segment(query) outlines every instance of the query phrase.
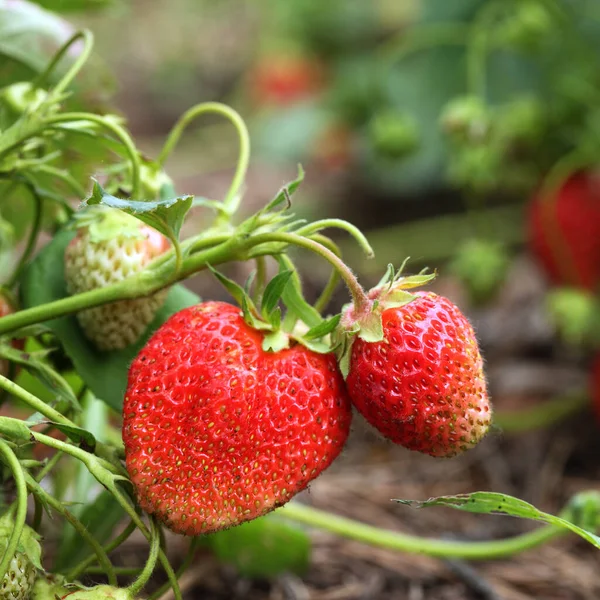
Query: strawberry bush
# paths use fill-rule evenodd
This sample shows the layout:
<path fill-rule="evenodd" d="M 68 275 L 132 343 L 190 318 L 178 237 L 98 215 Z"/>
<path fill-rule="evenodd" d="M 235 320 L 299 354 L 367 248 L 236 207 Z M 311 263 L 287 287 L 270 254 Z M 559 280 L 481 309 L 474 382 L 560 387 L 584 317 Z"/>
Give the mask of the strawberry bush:
<path fill-rule="evenodd" d="M 494 420 L 474 329 L 456 305 L 432 292 L 416 290 L 434 279 L 427 271 L 409 275 L 390 266 L 374 288 L 365 291 L 327 232 L 341 229 L 369 257 L 373 252 L 366 237 L 354 225 L 334 217 L 310 222 L 296 219 L 292 211 L 305 172 L 266 199 L 263 209 L 243 218 L 238 217 L 250 154 L 250 138 L 242 116 L 224 104 L 209 101 L 190 108 L 176 123 L 156 159 L 142 155 L 122 118 L 99 105 L 79 76 L 92 54 L 93 36 L 88 30 L 71 31 L 65 26 L 56 53 L 46 61 L 6 72 L 0 97 L 0 219 L 3 265 L 0 328 L 1 389 L 0 454 L 3 470 L 3 510 L 0 519 L 0 598 L 135 598 L 147 591 L 152 599 L 170 593 L 181 599 L 178 579 L 205 548 L 249 577 L 272 576 L 284 571 L 303 572 L 310 560 L 310 538 L 297 523 L 376 546 L 446 558 L 493 559 L 526 550 L 571 530 L 598 548 L 597 525 L 600 497 L 596 492 L 579 492 L 557 517 L 500 492 L 480 492 L 415 501 L 396 499 L 400 505 L 449 507 L 472 512 L 504 514 L 541 522 L 541 528 L 509 539 L 476 542 L 419 537 L 385 530 L 316 509 L 295 498 L 342 453 L 352 424 L 353 406 L 385 437 L 395 443 L 442 459 L 468 451 L 485 437 Z M 239 158 L 229 189 L 221 200 L 179 193 L 166 171 L 166 160 L 190 122 L 208 113 L 228 120 L 239 135 Z M 308 251 L 331 266 L 332 276 L 314 304 L 306 300 L 292 249 Z M 210 271 L 231 295 L 231 303 L 199 298 L 182 284 L 200 271 Z M 148 541 L 147 561 L 125 568 L 116 563 L 116 551 L 135 531 Z M 32 13 L 51 22 L 59 18 L 27 2 L 0 2 L 0 23 L 14 23 Z M 189 551 L 177 569 L 170 561 L 164 530 L 189 537 Z M 193 206 L 212 210 L 212 223 L 186 238 L 180 232 Z M 222 274 L 224 264 L 250 261 L 256 268 L 244 284 Z M 348 287 L 349 300 L 339 315 L 328 312 L 332 295 L 341 281 Z M 153 575 L 161 569 L 168 583 L 157 587 Z M 56 549 L 48 541 L 60 538 Z"/>

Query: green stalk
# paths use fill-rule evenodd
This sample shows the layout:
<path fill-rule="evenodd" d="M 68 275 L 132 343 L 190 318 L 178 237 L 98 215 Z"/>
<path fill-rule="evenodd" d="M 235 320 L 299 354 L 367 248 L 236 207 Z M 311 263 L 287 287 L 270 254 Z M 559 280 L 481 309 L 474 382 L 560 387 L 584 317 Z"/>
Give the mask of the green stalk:
<path fill-rule="evenodd" d="M 140 187 L 140 175 L 141 163 L 139 154 L 135 145 L 130 135 L 124 128 L 100 115 L 82 112 L 75 112 L 71 113 L 64 113 L 52 116 L 44 120 L 44 126 L 58 126 L 62 123 L 66 123 L 76 121 L 88 121 L 99 125 L 114 134 L 123 145 L 130 159 L 132 168 L 131 197 L 138 198 Z"/>
<path fill-rule="evenodd" d="M 150 552 L 149 557 L 142 571 L 134 582 L 127 588 L 131 596 L 135 598 L 143 589 L 149 580 L 156 566 L 160 550 L 160 542 L 161 538 L 160 533 L 160 529 L 154 517 L 151 517 L 151 533 Z"/>
<path fill-rule="evenodd" d="M 205 102 L 191 108 L 182 115 L 171 131 L 157 159 L 158 164 L 162 166 L 176 145 L 187 126 L 194 120 L 202 115 L 212 113 L 222 116 L 230 121 L 235 127 L 239 141 L 239 157 L 233 179 L 223 201 L 225 212 L 230 215 L 235 210 L 239 193 L 247 172 L 250 156 L 250 137 L 245 123 L 239 114 L 229 106 L 216 102 Z M 221 220 L 217 216 L 217 221 Z"/>
<path fill-rule="evenodd" d="M 75 33 L 56 53 L 44 71 L 38 75 L 32 83 L 34 88 L 40 88 L 45 84 L 49 77 L 68 50 L 78 39 L 83 39 L 84 47 L 82 52 L 77 59 L 58 83 L 52 90 L 47 100 L 55 100 L 68 85 L 72 82 L 89 58 L 93 48 L 94 40 L 92 32 L 86 29 Z"/>
<path fill-rule="evenodd" d="M 104 549 L 107 555 L 114 550 L 130 537 L 136 528 L 136 524 L 131 520 L 127 527 L 115 538 L 104 547 Z M 78 578 L 82 572 L 90 572 L 90 567 L 96 560 L 96 556 L 92 554 L 84 559 L 77 565 L 66 575 L 66 580 L 73 581 Z"/>
<path fill-rule="evenodd" d="M 41 228 L 43 212 L 43 203 L 42 199 L 38 193 L 35 184 L 26 177 L 24 184 L 32 196 L 34 203 L 34 215 L 26 245 L 17 265 L 6 285 L 11 288 L 15 285 L 25 265 L 29 260 L 35 248 L 39 233 Z"/>
<path fill-rule="evenodd" d="M 378 547 L 413 554 L 421 554 L 439 558 L 455 558 L 473 560 L 484 560 L 502 558 L 516 554 L 540 545 L 552 539 L 565 534 L 567 530 L 549 525 L 540 527 L 536 530 L 507 539 L 482 542 L 467 542 L 426 538 L 382 529 L 291 501 L 276 512 L 286 518 L 328 531 L 343 537 Z"/>
<path fill-rule="evenodd" d="M 8 570 L 9 564 L 17 550 L 19 541 L 26 521 L 27 509 L 27 488 L 25 478 L 25 474 L 15 454 L 6 441 L 0 439 L 0 453 L 5 463 L 10 469 L 13 475 L 17 492 L 16 509 L 14 517 L 14 526 L 7 544 L 6 550 L 0 562 L 0 582 L 3 580 Z"/>
<path fill-rule="evenodd" d="M 77 517 L 63 506 L 63 504 L 53 496 L 45 491 L 35 480 L 34 478 L 27 474 L 27 486 L 39 499 L 47 504 L 66 519 L 74 528 L 79 536 L 88 543 L 93 550 L 109 581 L 110 585 L 117 586 L 117 581 L 112 564 L 103 548 L 95 538 L 90 534 L 86 528 Z"/>

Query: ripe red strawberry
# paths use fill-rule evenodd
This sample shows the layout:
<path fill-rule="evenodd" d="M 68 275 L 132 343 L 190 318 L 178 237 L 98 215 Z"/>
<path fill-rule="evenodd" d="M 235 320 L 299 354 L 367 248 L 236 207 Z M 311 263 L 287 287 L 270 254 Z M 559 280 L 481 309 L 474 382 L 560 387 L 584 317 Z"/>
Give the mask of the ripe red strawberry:
<path fill-rule="evenodd" d="M 529 221 L 529 237 L 532 251 L 554 284 L 578 286 L 593 290 L 600 285 L 600 179 L 590 172 L 579 172 L 567 179 L 553 197 L 535 196 L 530 208 Z"/>
<path fill-rule="evenodd" d="M 207 302 L 179 311 L 157 331 L 131 365 L 123 410 L 123 435 L 127 467 L 141 507 L 158 518 L 175 532 L 192 535 L 214 532 L 261 516 L 284 504 L 316 478 L 338 456 L 348 436 L 351 419 L 351 406 L 333 354 L 317 354 L 298 344 L 277 352 L 265 352 L 261 346 L 264 334 L 247 325 L 239 308 L 220 302 Z"/>
<path fill-rule="evenodd" d="M 76 294 L 120 282 L 136 274 L 155 258 L 169 249 L 169 242 L 163 235 L 135 218 L 121 211 L 100 206 L 92 206 L 79 216 L 77 234 L 65 249 L 65 275 L 67 290 L 70 294 Z M 77 314 L 77 319 L 86 336 L 101 350 L 112 350 L 121 349 L 136 342 L 153 320 L 166 298 L 167 290 L 163 290 L 149 297 L 122 301 L 86 310 Z"/>
<path fill-rule="evenodd" d="M 491 415 L 481 357 L 472 327 L 458 308 L 447 299 L 430 292 L 416 292 L 413 299 L 402 305 L 385 308 L 385 298 L 381 297 L 382 303 L 381 321 L 383 337 L 380 341 L 366 341 L 358 334 L 351 349 L 347 387 L 353 403 L 369 422 L 389 439 L 408 448 L 438 457 L 451 457 L 476 445 L 486 433 L 490 425 Z M 353 322 L 353 309 L 349 308 L 343 318 L 346 324 Z M 369 294 L 374 299 L 381 291 L 377 288 Z"/>
<path fill-rule="evenodd" d="M 310 97 L 321 89 L 323 80 L 322 68 L 316 62 L 302 56 L 279 55 L 264 57 L 255 67 L 250 75 L 250 81 L 254 98 L 258 105 L 273 105 L 284 106 Z"/>

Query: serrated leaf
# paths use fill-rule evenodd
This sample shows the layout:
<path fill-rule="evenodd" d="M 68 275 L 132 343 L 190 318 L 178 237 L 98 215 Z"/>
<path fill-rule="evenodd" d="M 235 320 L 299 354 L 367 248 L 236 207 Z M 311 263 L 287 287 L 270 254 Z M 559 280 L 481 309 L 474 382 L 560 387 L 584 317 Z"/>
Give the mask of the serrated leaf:
<path fill-rule="evenodd" d="M 19 440 L 28 442 L 32 441 L 31 432 L 23 420 L 7 417 L 0 417 L 0 433 L 10 439 L 15 440 Z"/>
<path fill-rule="evenodd" d="M 93 191 L 90 197 L 84 201 L 84 205 L 95 205 L 99 204 L 113 208 L 117 208 L 137 218 L 172 240 L 178 239 L 185 217 L 192 204 L 193 196 L 188 195 L 172 198 L 143 201 L 137 200 L 121 199 L 105 192 L 98 182 L 94 181 Z"/>
<path fill-rule="evenodd" d="M 316 339 L 323 337 L 334 331 L 339 323 L 341 318 L 341 314 L 337 314 L 324 321 L 318 325 L 308 330 L 302 337 L 307 340 Z"/>
<path fill-rule="evenodd" d="M 134 344 L 123 350 L 114 352 L 99 352 L 84 336 L 74 315 L 49 321 L 47 325 L 55 334 L 73 363 L 76 370 L 94 395 L 116 410 L 120 412 L 127 381 L 128 368 L 132 361 L 146 343 L 151 334 L 172 314 L 199 302 L 198 296 L 181 285 L 175 285 L 169 291 L 166 301 L 142 337 Z M 63 259 L 65 248 L 74 235 L 73 231 L 61 230 L 27 267 L 21 279 L 21 303 L 24 309 L 58 300 L 67 296 L 64 274 L 64 263 Z"/>
<path fill-rule="evenodd" d="M 92 453 L 96 445 L 96 439 L 90 431 L 77 427 L 49 421 L 44 421 L 43 423 L 52 425 L 54 429 L 58 430 L 65 434 L 70 440 L 80 445 L 84 445 Z"/>
<path fill-rule="evenodd" d="M 582 528 L 563 518 L 540 511 L 534 506 L 524 501 L 505 494 L 490 492 L 476 492 L 469 494 L 436 497 L 425 501 L 395 500 L 396 502 L 417 508 L 424 508 L 434 506 L 445 506 L 467 512 L 504 515 L 541 522 L 568 529 L 580 536 L 596 547 L 600 549 L 600 537 Z"/>
<path fill-rule="evenodd" d="M 275 516 L 269 515 L 212 535 L 208 538 L 213 552 L 220 561 L 234 566 L 242 576 L 253 578 L 270 578 L 286 572 L 302 575 L 308 569 L 311 552 L 311 540 L 304 531 L 285 522 Z"/>
<path fill-rule="evenodd" d="M 265 319 L 268 319 L 271 314 L 276 307 L 293 273 L 291 270 L 286 270 L 279 273 L 273 277 L 264 290 L 261 309 L 261 313 Z"/>
<path fill-rule="evenodd" d="M 29 353 L 18 350 L 7 344 L 0 344 L 0 356 L 23 367 L 32 375 L 36 378 L 58 399 L 67 402 L 72 409 L 78 412 L 81 411 L 81 407 L 75 394 L 72 389 L 62 376 L 48 364 L 44 360 L 50 351 L 45 350 L 39 352 Z"/>

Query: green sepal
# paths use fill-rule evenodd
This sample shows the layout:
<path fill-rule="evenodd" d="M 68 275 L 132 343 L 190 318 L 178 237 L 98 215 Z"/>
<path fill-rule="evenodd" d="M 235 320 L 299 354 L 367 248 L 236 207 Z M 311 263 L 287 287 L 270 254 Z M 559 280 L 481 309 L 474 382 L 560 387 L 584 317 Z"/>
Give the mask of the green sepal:
<path fill-rule="evenodd" d="M 323 321 L 319 324 L 309 329 L 302 337 L 306 340 L 311 340 L 321 338 L 331 333 L 335 330 L 339 323 L 341 318 L 341 314 L 338 314 Z"/>
<path fill-rule="evenodd" d="M 92 195 L 84 201 L 83 205 L 100 205 L 119 209 L 135 217 L 161 233 L 174 242 L 179 239 L 180 230 L 186 215 L 192 204 L 193 196 L 187 195 L 177 197 L 146 201 L 123 199 L 118 198 L 105 192 L 98 182 L 94 180 Z"/>
<path fill-rule="evenodd" d="M 268 320 L 271 314 L 275 309 L 282 296 L 284 290 L 290 280 L 293 272 L 290 270 L 286 270 L 280 272 L 272 278 L 266 287 L 263 294 L 261 309 L 261 313 L 264 318 Z"/>
<path fill-rule="evenodd" d="M 263 339 L 262 345 L 262 349 L 265 351 L 278 352 L 289 347 L 290 344 L 289 337 L 286 333 L 281 330 L 277 330 L 272 332 L 265 335 Z"/>
<path fill-rule="evenodd" d="M 361 320 L 360 329 L 358 332 L 358 337 L 367 342 L 374 343 L 382 341 L 384 338 L 383 327 L 381 315 L 380 311 L 376 311 L 371 313 Z"/>
<path fill-rule="evenodd" d="M 138 220 L 126 213 L 103 205 L 91 205 L 84 207 L 73 215 L 71 222 L 66 227 L 66 229 L 79 229 L 86 228 L 90 241 L 94 243 L 99 243 L 113 239 L 117 237 L 131 239 L 143 239 L 144 236 L 140 229 Z"/>
<path fill-rule="evenodd" d="M 254 304 L 248 295 L 245 289 L 240 286 L 239 284 L 218 271 L 208 263 L 207 267 L 211 272 L 225 288 L 227 291 L 242 308 L 245 304 L 248 311 L 256 315 L 258 312 Z"/>
<path fill-rule="evenodd" d="M 299 276 L 295 273 L 291 278 L 282 293 L 281 298 L 288 311 L 306 324 L 310 328 L 318 326 L 322 322 L 322 318 L 318 311 L 305 300 L 302 293 Z M 285 269 L 289 266 L 286 262 L 287 257 L 279 256 L 277 258 L 281 269 Z"/>

